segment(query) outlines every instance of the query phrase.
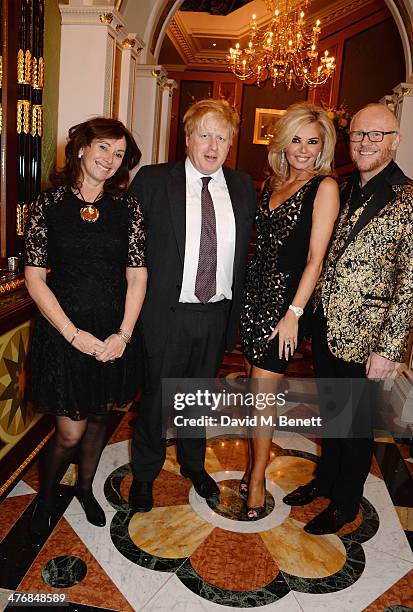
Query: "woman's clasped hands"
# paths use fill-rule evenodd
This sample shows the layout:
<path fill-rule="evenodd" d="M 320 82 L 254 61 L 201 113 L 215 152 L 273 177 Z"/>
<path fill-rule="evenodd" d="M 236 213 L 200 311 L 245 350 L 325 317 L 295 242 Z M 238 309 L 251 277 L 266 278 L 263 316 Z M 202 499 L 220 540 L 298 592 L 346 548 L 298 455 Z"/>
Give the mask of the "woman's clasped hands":
<path fill-rule="evenodd" d="M 73 340 L 71 343 L 73 347 L 80 351 L 93 357 L 98 361 L 105 362 L 111 362 L 123 355 L 126 345 L 122 339 L 118 334 L 114 333 L 103 341 L 100 340 L 90 333 L 80 329 L 75 335 Z"/>

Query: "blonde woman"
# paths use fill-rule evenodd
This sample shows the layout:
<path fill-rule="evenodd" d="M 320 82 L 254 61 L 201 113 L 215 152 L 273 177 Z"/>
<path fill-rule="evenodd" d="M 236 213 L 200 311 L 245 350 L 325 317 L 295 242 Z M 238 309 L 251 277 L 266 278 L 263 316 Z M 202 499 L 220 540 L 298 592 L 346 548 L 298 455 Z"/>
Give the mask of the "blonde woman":
<path fill-rule="evenodd" d="M 281 379 L 303 335 L 303 316 L 322 269 L 323 261 L 339 209 L 339 195 L 337 183 L 331 176 L 335 142 L 335 128 L 324 110 L 309 103 L 299 103 L 290 106 L 278 122 L 275 136 L 270 146 L 268 160 L 274 174 L 266 181 L 256 216 L 257 242 L 256 253 L 247 270 L 244 298 L 241 320 L 241 342 L 248 373 L 256 389 Z M 249 464 L 240 485 L 240 496 L 247 501 L 247 520 L 256 520 L 265 515 L 265 471 L 269 456 L 272 432 L 261 431 L 249 441 Z"/>

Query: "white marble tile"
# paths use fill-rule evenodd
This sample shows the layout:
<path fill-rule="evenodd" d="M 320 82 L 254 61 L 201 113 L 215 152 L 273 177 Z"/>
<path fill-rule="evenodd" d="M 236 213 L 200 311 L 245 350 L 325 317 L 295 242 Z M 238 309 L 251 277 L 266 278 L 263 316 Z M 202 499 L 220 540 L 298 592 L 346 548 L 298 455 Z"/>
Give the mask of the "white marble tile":
<path fill-rule="evenodd" d="M 315 455 L 319 455 L 319 448 L 317 444 L 311 440 L 300 434 L 296 433 L 281 432 L 277 430 L 273 437 L 273 442 L 278 445 L 285 449 L 299 450 L 301 451 L 308 452 Z"/>
<path fill-rule="evenodd" d="M 365 608 L 393 585 L 411 569 L 413 565 L 377 550 L 363 546 L 365 551 L 366 563 L 364 571 L 358 580 L 351 586 L 335 593 L 319 594 L 314 594 L 294 592 L 296 598 L 304 612 L 362 612 Z"/>
<path fill-rule="evenodd" d="M 16 485 L 10 492 L 7 497 L 12 497 L 30 494 L 36 493 L 36 491 L 26 483 L 22 480 L 20 480 Z"/>
<path fill-rule="evenodd" d="M 105 474 L 105 478 L 115 469 L 125 464 L 130 462 L 130 440 L 125 440 L 107 446 L 104 450 L 98 467 L 98 471 Z"/>
<path fill-rule="evenodd" d="M 376 476 L 370 472 L 366 480 L 364 487 L 369 484 L 373 484 L 380 483 L 385 486 L 383 479 L 380 478 Z M 366 488 L 365 491 L 367 490 Z"/>
<path fill-rule="evenodd" d="M 72 500 L 64 515 L 66 519 L 80 538 L 88 548 L 107 574 L 134 609 L 141 610 L 142 606 L 170 579 L 171 574 L 143 568 L 126 559 L 115 547 L 110 536 L 110 524 L 115 512 L 104 496 L 104 483 L 111 472 L 130 461 L 128 441 L 122 441 L 106 447 L 103 453 L 94 482 L 94 492 L 97 499 L 105 511 L 107 522 L 105 527 L 95 527 L 87 522 L 84 512 L 76 498 Z"/>
<path fill-rule="evenodd" d="M 106 526 L 102 528 L 91 526 L 81 515 L 74 515 L 66 516 L 66 519 L 109 577 L 135 610 L 141 610 L 143 606 L 170 578 L 171 574 L 167 572 L 160 572 L 144 568 L 133 563 L 123 556 L 114 545 L 110 537 L 110 523 L 115 512 L 106 515 L 108 520 Z"/>
<path fill-rule="evenodd" d="M 366 482 L 364 489 L 364 495 L 372 504 L 376 510 L 379 516 L 380 522 L 379 528 L 375 536 L 362 545 L 365 548 L 373 548 L 406 561 L 413 563 L 413 554 L 387 489 L 383 481 L 378 478 L 378 482 Z"/>
<path fill-rule="evenodd" d="M 14 593 L 14 591 L 4 589 L 0 588 L 0 610 L 5 610 L 5 609 L 9 602 L 8 597 Z"/>
<path fill-rule="evenodd" d="M 220 605 L 202 598 L 191 591 L 174 575 L 143 608 L 140 612 L 215 612 L 219 610 L 225 611 L 245 612 L 246 608 Z M 302 611 L 293 593 L 290 593 L 279 601 L 253 609 L 265 612 L 302 612 Z"/>

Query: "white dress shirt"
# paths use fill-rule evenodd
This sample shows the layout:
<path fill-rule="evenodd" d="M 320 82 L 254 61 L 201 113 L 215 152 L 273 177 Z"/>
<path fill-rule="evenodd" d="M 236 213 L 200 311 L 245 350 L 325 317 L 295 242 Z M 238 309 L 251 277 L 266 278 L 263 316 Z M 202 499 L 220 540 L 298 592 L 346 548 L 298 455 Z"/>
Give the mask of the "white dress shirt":
<path fill-rule="evenodd" d="M 216 220 L 217 250 L 216 294 L 208 301 L 215 302 L 232 298 L 233 269 L 235 248 L 235 221 L 231 201 L 222 168 L 212 174 L 208 186 L 213 202 Z M 201 196 L 202 184 L 201 177 L 205 176 L 196 169 L 187 156 L 185 163 L 186 181 L 186 234 L 183 279 L 179 301 L 187 303 L 200 303 L 195 294 L 195 286 L 199 255 L 201 228 Z"/>

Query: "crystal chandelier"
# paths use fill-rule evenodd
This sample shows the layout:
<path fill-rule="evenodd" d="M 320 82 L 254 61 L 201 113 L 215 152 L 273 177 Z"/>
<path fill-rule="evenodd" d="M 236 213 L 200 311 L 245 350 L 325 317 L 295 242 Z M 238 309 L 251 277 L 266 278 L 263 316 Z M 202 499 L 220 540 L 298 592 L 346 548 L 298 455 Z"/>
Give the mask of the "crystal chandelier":
<path fill-rule="evenodd" d="M 335 70 L 335 58 L 329 55 L 326 50 L 319 60 L 317 48 L 320 31 L 320 23 L 318 19 L 310 34 L 305 31 L 304 9 L 309 7 L 311 0 L 266 0 L 267 10 L 273 15 L 268 29 L 259 29 L 256 22 L 256 15 L 252 15 L 250 27 L 248 46 L 243 50 L 238 42 L 235 48 L 231 48 L 228 57 L 228 66 L 235 75 L 242 80 L 250 80 L 259 85 L 271 78 L 274 87 L 282 83 L 289 90 L 293 84 L 298 90 L 307 87 L 316 87 L 325 83 Z"/>

